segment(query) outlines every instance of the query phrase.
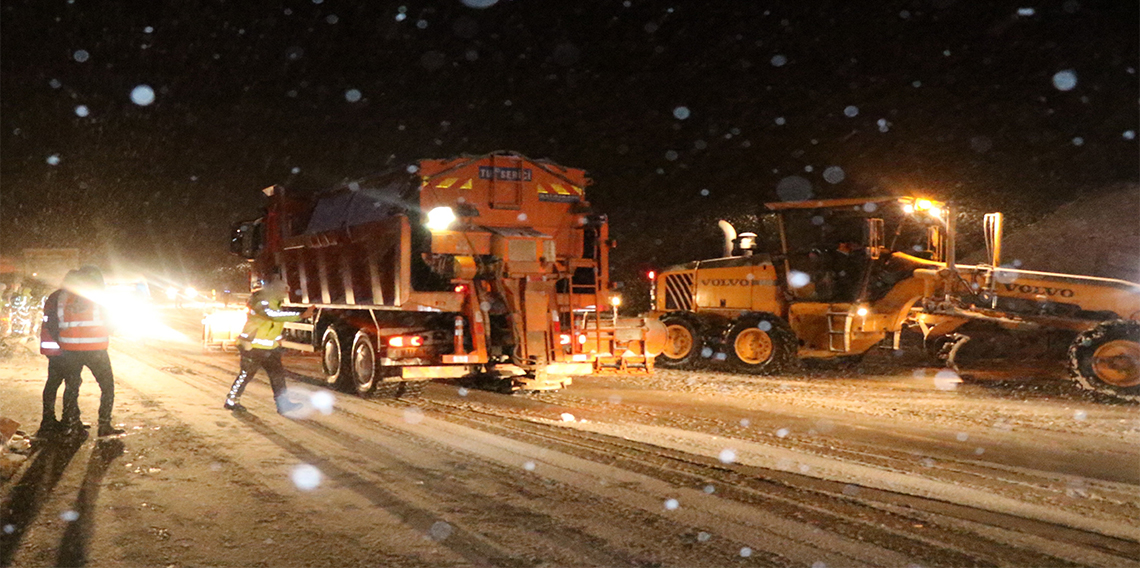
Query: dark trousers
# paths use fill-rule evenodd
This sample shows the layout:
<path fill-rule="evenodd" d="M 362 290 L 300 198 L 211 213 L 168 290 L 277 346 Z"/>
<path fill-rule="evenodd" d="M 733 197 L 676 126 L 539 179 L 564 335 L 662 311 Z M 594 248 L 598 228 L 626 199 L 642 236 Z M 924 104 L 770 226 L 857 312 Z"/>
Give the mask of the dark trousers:
<path fill-rule="evenodd" d="M 114 398 L 114 384 L 112 367 L 107 350 L 96 351 L 66 351 L 55 359 L 60 359 L 65 387 L 63 403 L 62 421 L 66 424 L 79 422 L 79 409 L 78 404 L 79 388 L 82 383 L 81 371 L 85 366 L 90 370 L 101 390 L 99 412 L 99 424 L 111 424 Z M 51 365 L 49 361 L 49 384 L 51 381 Z"/>
<path fill-rule="evenodd" d="M 67 360 L 61 355 L 48 357 L 48 375 L 42 397 L 42 418 L 41 425 L 56 422 L 55 411 L 55 403 L 59 388 L 69 378 Z M 78 421 L 79 411 L 77 407 L 70 409 L 66 407 L 67 399 L 65 395 L 65 407 L 62 412 L 64 417 L 73 417 Z M 78 384 L 71 387 L 74 392 L 78 393 Z M 73 381 L 79 377 L 77 376 L 70 377 Z"/>
<path fill-rule="evenodd" d="M 286 392 L 285 373 L 281 360 L 281 349 L 239 349 L 241 356 L 240 371 L 228 395 L 227 400 L 233 403 L 238 402 L 247 385 L 254 377 L 258 370 L 264 368 L 269 378 L 275 400 L 279 399 Z"/>

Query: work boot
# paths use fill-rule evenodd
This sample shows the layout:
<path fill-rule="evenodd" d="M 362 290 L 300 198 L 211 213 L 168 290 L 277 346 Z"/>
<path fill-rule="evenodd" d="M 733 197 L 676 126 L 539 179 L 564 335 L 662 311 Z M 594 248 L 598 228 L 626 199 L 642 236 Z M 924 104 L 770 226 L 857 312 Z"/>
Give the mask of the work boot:
<path fill-rule="evenodd" d="M 240 402 L 234 401 L 226 400 L 224 404 L 224 409 L 232 411 L 240 412 L 244 412 L 247 410 Z"/>
<path fill-rule="evenodd" d="M 59 421 L 52 417 L 48 419 L 41 420 L 41 424 L 34 437 L 39 438 L 47 438 L 61 433 L 66 430 L 66 427 Z"/>
<path fill-rule="evenodd" d="M 296 417 L 290 415 L 303 408 L 304 405 L 299 403 L 293 402 L 283 397 L 277 400 L 277 407 L 278 413 L 290 418 Z"/>
<path fill-rule="evenodd" d="M 112 424 L 108 423 L 100 423 L 98 429 L 98 436 L 103 437 L 124 434 L 126 430 L 119 428 L 115 428 Z"/>

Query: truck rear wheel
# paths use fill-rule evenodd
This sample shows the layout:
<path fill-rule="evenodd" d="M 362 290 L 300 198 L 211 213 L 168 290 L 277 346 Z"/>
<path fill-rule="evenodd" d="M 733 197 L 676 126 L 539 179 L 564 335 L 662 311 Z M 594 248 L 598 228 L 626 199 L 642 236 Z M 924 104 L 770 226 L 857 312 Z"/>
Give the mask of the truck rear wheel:
<path fill-rule="evenodd" d="M 364 331 L 358 331 L 353 342 L 351 361 L 351 374 L 352 380 L 351 387 L 356 394 L 365 395 L 372 391 L 376 383 L 378 367 L 375 341 L 371 335 Z"/>
<path fill-rule="evenodd" d="M 335 325 L 330 325 L 325 331 L 322 339 L 321 356 L 322 371 L 325 375 L 326 384 L 334 388 L 341 388 L 347 383 L 350 372 L 350 358 L 347 356 L 348 352 L 347 335 L 342 329 Z"/>
<path fill-rule="evenodd" d="M 730 329 L 727 340 L 730 362 L 736 367 L 749 373 L 770 373 L 777 372 L 790 365 L 795 358 L 796 337 L 784 320 L 770 314 L 741 317 Z"/>
<path fill-rule="evenodd" d="M 1117 320 L 1102 323 L 1092 329 L 1079 334 L 1069 348 L 1070 366 L 1074 379 L 1082 388 L 1125 399 L 1140 401 L 1140 322 L 1134 321 Z"/>
<path fill-rule="evenodd" d="M 655 365 L 665 368 L 681 368 L 691 365 L 700 355 L 704 342 L 696 324 L 692 318 L 677 314 L 670 314 L 662 318 L 661 323 L 666 327 L 666 339 L 663 350 L 655 359 Z"/>

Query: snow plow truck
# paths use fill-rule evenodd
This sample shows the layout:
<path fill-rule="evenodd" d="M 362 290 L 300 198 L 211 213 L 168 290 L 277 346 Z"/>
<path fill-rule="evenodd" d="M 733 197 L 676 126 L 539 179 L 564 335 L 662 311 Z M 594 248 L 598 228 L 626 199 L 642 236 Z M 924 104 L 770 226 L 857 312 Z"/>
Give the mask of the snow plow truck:
<path fill-rule="evenodd" d="M 666 327 L 668 340 L 656 364 L 669 368 L 687 368 L 703 358 L 723 358 L 742 372 L 774 373 L 801 359 L 857 359 L 889 337 L 897 350 L 901 331 L 910 325 L 919 328 L 929 349 L 954 365 L 954 353 L 970 338 L 960 331 L 967 322 L 985 321 L 1006 329 L 1065 331 L 1075 335 L 1068 352 L 1071 374 L 1081 387 L 1124 398 L 1140 399 L 1140 285 L 1122 280 L 1001 268 L 1001 214 L 985 215 L 988 265 L 960 265 L 955 261 L 956 215 L 947 204 L 917 197 L 884 197 L 769 203 L 756 231 L 739 233 L 727 221 L 719 223 L 725 234 L 724 256 L 664 269 L 652 282 L 653 315 Z"/>
<path fill-rule="evenodd" d="M 282 277 L 290 290 L 287 306 L 318 308 L 311 319 L 285 324 L 283 347 L 318 354 L 327 383 L 350 392 L 398 395 L 414 392 L 429 379 L 475 377 L 496 388 L 519 390 L 557 389 L 569 384 L 572 376 L 611 371 L 650 371 L 664 341 L 664 329 L 653 320 L 618 317 L 609 310 L 621 300 L 610 288 L 608 259 L 611 246 L 606 217 L 591 210 L 584 191 L 591 182 L 585 171 L 509 152 L 497 152 L 485 155 L 421 161 L 310 195 L 294 194 L 279 184 L 262 190 L 269 199 L 263 217 L 236 224 L 231 235 L 231 251 L 251 261 L 251 281 Z"/>

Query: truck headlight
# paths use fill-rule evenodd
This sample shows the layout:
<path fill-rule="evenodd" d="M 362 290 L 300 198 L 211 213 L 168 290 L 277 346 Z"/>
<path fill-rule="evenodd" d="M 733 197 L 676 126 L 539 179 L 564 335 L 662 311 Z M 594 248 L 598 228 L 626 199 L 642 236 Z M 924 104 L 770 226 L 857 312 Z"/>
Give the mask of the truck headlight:
<path fill-rule="evenodd" d="M 444 206 L 434 208 L 428 212 L 426 225 L 430 230 L 437 231 L 446 230 L 457 218 L 452 208 Z"/>

